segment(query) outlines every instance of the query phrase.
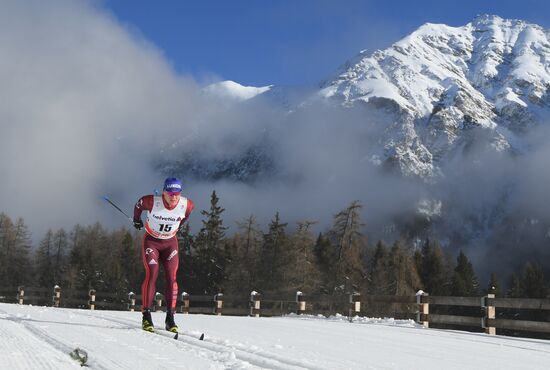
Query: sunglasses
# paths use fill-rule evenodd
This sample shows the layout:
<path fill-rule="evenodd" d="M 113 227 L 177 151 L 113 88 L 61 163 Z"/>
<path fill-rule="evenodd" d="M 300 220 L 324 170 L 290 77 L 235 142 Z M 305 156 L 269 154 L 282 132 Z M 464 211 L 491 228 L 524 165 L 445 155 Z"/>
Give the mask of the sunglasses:
<path fill-rule="evenodd" d="M 170 196 L 179 196 L 181 192 L 165 192 Z"/>

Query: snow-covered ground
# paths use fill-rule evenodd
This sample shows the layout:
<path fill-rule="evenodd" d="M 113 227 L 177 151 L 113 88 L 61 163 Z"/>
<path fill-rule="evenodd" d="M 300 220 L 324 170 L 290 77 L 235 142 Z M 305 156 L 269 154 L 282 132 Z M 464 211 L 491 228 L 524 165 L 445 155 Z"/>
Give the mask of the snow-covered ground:
<path fill-rule="evenodd" d="M 176 341 L 166 331 L 159 331 L 160 335 L 145 332 L 140 329 L 140 312 L 94 311 L 8 304 L 0 303 L 0 369 L 59 369 L 80 368 L 80 363 L 69 355 L 77 348 L 85 350 L 88 356 L 87 366 L 94 369 L 252 369 L 260 368 L 281 369 L 550 369 L 550 341 L 495 336 L 491 337 L 483 334 L 420 328 L 411 321 L 401 320 L 356 318 L 352 324 L 343 317 L 292 317 L 262 318 L 201 315 L 177 315 L 176 320 L 183 332 Z M 158 326 L 163 323 L 164 313 L 153 313 L 153 319 Z M 198 338 L 203 331 L 206 335 L 202 342 Z"/>

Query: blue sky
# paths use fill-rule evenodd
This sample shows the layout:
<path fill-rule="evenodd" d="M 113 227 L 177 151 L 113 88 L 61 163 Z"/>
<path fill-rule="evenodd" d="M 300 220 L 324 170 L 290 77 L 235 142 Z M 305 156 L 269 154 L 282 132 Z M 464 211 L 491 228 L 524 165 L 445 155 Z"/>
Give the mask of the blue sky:
<path fill-rule="evenodd" d="M 113 14 L 118 21 L 162 50 L 167 59 L 178 73 L 191 76 L 200 82 L 213 78 L 230 79 L 246 85 L 292 85 L 315 84 L 331 76 L 340 65 L 363 49 L 373 50 L 386 47 L 427 22 L 460 26 L 469 22 L 478 14 L 495 14 L 505 18 L 523 19 L 550 28 L 550 0 L 523 0 L 519 1 L 501 0 L 482 1 L 406 0 L 402 1 L 320 0 L 203 0 L 199 1 L 183 0 L 102 0 L 99 5 Z"/>

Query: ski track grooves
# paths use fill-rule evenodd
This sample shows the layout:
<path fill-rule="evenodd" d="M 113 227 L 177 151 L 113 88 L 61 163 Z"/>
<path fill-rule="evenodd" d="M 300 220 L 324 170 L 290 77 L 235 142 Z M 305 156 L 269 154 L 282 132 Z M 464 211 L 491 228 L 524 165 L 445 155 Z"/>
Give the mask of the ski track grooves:
<path fill-rule="evenodd" d="M 36 337 L 42 341 L 47 343 L 57 350 L 61 352 L 70 358 L 70 354 L 75 348 L 74 346 L 60 341 L 47 333 L 43 330 L 31 324 L 23 318 L 19 318 L 15 317 L 11 314 L 3 310 L 0 310 L 0 313 L 7 315 L 6 319 L 21 325 L 30 332 Z M 95 360 L 89 360 L 86 364 L 87 367 L 93 367 L 94 369 L 98 369 L 109 370 L 109 367 L 102 365 L 99 361 Z M 76 360 L 72 359 L 76 364 L 78 364 Z"/>
<path fill-rule="evenodd" d="M 249 352 L 231 345 L 218 343 L 206 338 L 202 341 L 193 335 L 185 332 L 179 332 L 179 338 L 176 340 L 186 344 L 213 352 L 217 353 L 224 352 L 228 352 L 233 353 L 238 360 L 263 368 L 267 368 L 281 370 L 296 370 L 300 369 L 323 370 L 325 368 L 316 367 L 306 363 L 296 360 L 288 359 L 278 355 L 261 351 Z M 102 319 L 111 322 L 134 327 L 137 330 L 143 330 L 138 326 L 132 321 L 113 317 L 102 313 L 101 316 L 92 315 L 82 312 L 75 312 L 76 314 L 88 316 L 97 319 Z M 167 332 L 156 332 L 168 340 L 174 341 L 173 336 Z"/>
<path fill-rule="evenodd" d="M 463 331 L 458 331 L 443 329 L 435 329 L 431 328 L 432 333 L 423 331 L 421 332 L 415 333 L 416 335 L 431 336 L 436 336 L 436 331 L 442 331 L 450 335 L 457 334 L 461 336 L 455 336 L 454 339 L 457 340 L 469 342 L 472 339 L 468 337 L 460 337 L 463 336 L 467 336 L 471 335 L 475 336 L 477 342 L 489 345 L 500 347 L 506 347 L 519 349 L 543 353 L 550 353 L 550 350 L 546 350 L 539 348 L 534 348 L 517 344 L 505 343 L 500 342 L 496 343 L 492 340 L 495 339 L 490 337 L 485 338 L 481 337 L 475 333 L 471 333 Z M 529 338 L 507 337 L 500 336 L 499 339 L 510 341 L 514 341 L 522 340 L 528 342 Z"/>

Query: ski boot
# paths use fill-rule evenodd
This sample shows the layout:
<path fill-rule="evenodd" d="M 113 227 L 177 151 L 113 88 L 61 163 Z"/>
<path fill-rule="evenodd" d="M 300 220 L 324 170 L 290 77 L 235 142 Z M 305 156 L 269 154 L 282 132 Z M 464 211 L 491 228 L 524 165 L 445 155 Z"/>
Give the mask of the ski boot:
<path fill-rule="evenodd" d="M 165 328 L 166 330 L 174 333 L 178 333 L 178 327 L 175 323 L 174 318 L 174 313 L 170 311 L 167 311 L 165 323 Z"/>
<path fill-rule="evenodd" d="M 150 309 L 144 309 L 142 313 L 143 317 L 142 318 L 142 329 L 149 332 L 154 332 L 154 328 L 153 321 L 152 321 Z"/>

